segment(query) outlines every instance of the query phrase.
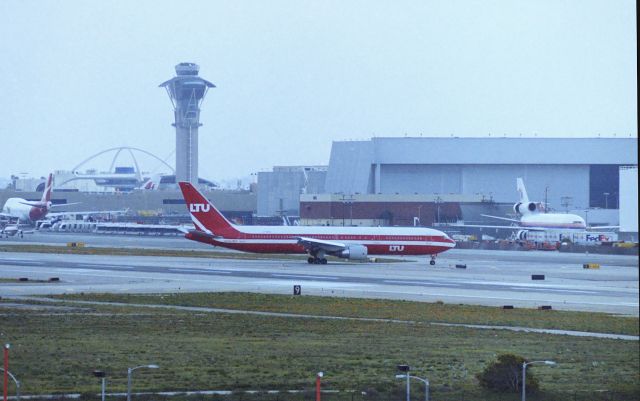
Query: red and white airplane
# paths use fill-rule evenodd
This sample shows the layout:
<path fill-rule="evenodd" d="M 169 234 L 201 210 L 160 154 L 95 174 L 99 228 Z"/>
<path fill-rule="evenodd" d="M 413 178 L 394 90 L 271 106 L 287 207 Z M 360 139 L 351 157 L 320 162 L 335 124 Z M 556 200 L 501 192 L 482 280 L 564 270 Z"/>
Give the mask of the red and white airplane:
<path fill-rule="evenodd" d="M 9 198 L 5 203 L 0 214 L 0 216 L 18 219 L 18 224 L 20 221 L 29 222 L 35 222 L 45 217 L 51 208 L 58 205 L 52 205 L 51 200 L 51 194 L 53 183 L 53 174 L 49 174 L 48 180 L 41 199 L 40 201 L 30 201 L 20 198 Z M 63 207 L 68 205 L 59 205 Z"/>
<path fill-rule="evenodd" d="M 369 254 L 380 255 L 431 255 L 430 264 L 435 264 L 436 255 L 455 247 L 455 242 L 444 233 L 433 229 L 418 227 L 341 227 L 319 226 L 238 226 L 231 223 L 189 182 L 180 182 L 179 184 L 196 230 L 187 230 L 185 238 L 208 244 L 247 252 L 262 253 L 278 253 L 309 254 L 308 264 L 327 264 L 326 254 L 346 259 L 365 260 Z"/>
<path fill-rule="evenodd" d="M 60 204 L 52 204 L 51 199 L 51 195 L 53 187 L 53 174 L 49 174 L 46 186 L 44 189 L 42 197 L 40 201 L 29 201 L 22 198 L 11 198 L 7 199 L 0 213 L 0 217 L 12 219 L 17 219 L 17 225 L 21 222 L 28 223 L 34 223 L 45 218 L 60 218 L 79 215 L 86 216 L 102 214 L 119 214 L 126 213 L 128 210 L 102 211 L 61 212 L 51 212 L 51 210 L 57 207 L 65 207 L 78 204 L 79 202 Z"/>

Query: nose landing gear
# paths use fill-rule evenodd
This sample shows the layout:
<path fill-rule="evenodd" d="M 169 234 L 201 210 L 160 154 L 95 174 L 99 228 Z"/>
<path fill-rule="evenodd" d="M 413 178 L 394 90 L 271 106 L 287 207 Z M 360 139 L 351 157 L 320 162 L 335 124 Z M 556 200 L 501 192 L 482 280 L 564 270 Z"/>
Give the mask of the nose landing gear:
<path fill-rule="evenodd" d="M 429 263 L 429 264 L 433 266 L 434 265 L 436 264 L 436 255 L 431 255 L 431 259 Z"/>

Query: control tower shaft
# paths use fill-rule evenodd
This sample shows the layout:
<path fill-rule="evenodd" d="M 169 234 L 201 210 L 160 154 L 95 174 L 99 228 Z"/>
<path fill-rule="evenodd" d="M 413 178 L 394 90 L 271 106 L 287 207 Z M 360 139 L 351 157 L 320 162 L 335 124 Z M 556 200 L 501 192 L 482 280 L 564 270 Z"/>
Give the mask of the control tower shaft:
<path fill-rule="evenodd" d="M 173 125 L 176 129 L 176 182 L 187 181 L 197 186 L 198 180 L 198 128 L 202 125 L 199 120 L 200 114 L 200 105 L 209 88 L 215 88 L 214 84 L 198 76 L 199 66 L 194 63 L 181 63 L 175 66 L 177 76 L 159 85 L 165 88 L 173 105 L 175 121 Z"/>

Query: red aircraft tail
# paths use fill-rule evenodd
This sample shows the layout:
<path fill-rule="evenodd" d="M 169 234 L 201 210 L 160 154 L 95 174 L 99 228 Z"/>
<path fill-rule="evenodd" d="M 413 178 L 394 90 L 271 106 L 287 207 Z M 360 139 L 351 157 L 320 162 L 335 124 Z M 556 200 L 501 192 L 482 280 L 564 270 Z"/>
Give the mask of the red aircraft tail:
<path fill-rule="evenodd" d="M 53 183 L 53 175 L 51 172 L 48 177 L 47 183 L 42 195 L 41 202 L 45 204 L 46 205 L 51 199 L 51 194 Z"/>
<path fill-rule="evenodd" d="M 233 226 L 215 207 L 207 198 L 203 195 L 189 182 L 178 182 L 192 220 L 197 230 L 216 235 L 225 236 L 234 233 L 238 232 Z"/>

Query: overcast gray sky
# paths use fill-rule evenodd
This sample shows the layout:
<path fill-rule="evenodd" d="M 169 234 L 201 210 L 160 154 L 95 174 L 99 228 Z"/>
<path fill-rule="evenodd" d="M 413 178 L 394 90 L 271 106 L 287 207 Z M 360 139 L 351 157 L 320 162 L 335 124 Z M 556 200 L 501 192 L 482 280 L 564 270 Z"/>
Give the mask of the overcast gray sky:
<path fill-rule="evenodd" d="M 60 1 L 6 0 L 0 1 L 0 148 L 0 178 L 23 172 L 37 177 L 55 169 L 70 169 L 88 156 L 110 147 L 135 146 L 164 157 L 174 154 L 175 140 L 170 102 L 159 84 L 175 75 L 174 66 L 179 62 L 198 62 L 201 76 L 216 84 L 202 105 L 200 136 L 200 176 L 215 180 L 244 176 L 279 165 L 327 164 L 332 140 L 367 139 L 373 136 L 459 135 L 620 136 L 637 136 L 637 107 L 635 2 L 630 0 L 442 1 L 139 1 Z M 146 170 L 157 169 L 157 163 L 145 162 Z"/>

